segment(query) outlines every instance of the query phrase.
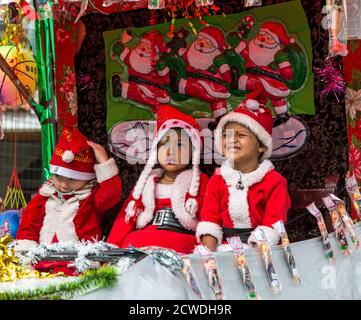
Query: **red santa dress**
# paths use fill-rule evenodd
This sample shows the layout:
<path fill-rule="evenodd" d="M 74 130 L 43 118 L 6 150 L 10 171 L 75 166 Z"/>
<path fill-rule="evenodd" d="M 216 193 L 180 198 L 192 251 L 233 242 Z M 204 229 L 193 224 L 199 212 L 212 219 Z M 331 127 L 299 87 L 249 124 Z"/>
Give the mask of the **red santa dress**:
<path fill-rule="evenodd" d="M 200 172 L 199 167 L 201 144 L 198 125 L 192 117 L 181 112 L 173 107 L 164 105 L 159 108 L 157 123 L 157 131 L 151 149 L 149 158 L 131 194 L 124 204 L 117 218 L 107 241 L 121 247 L 136 246 L 134 247 L 156 246 L 173 249 L 180 253 L 188 253 L 192 252 L 196 243 L 195 232 L 206 187 L 209 178 Z M 186 170 L 179 174 L 172 185 L 167 186 L 157 183 L 158 179 L 163 173 L 163 169 L 152 170 L 157 161 L 157 144 L 167 132 L 174 128 L 181 128 L 187 133 L 193 146 L 192 157 L 192 169 Z"/>

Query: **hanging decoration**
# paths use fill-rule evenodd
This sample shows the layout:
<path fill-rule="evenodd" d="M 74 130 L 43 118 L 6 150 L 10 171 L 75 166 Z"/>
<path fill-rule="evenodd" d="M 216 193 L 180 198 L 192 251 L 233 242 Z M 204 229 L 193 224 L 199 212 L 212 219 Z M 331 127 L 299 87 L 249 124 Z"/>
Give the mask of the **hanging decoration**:
<path fill-rule="evenodd" d="M 108 13 L 104 12 L 100 9 L 90 0 L 82 0 L 82 1 L 81 5 L 80 10 L 75 20 L 75 22 L 76 24 L 79 20 L 85 13 L 87 9 L 89 3 L 95 10 L 103 14 L 107 14 Z"/>
<path fill-rule="evenodd" d="M 327 15 L 329 34 L 329 56 L 345 56 L 348 54 L 347 45 L 347 19 L 346 0 L 327 0 Z"/>
<path fill-rule="evenodd" d="M 339 67 L 335 63 L 334 58 L 327 58 L 323 67 L 321 68 L 315 68 L 315 72 L 320 79 L 323 86 L 318 95 L 324 100 L 331 95 L 335 97 L 338 102 L 340 102 L 340 97 L 344 96 L 345 92 L 345 83 L 344 78 L 342 72 Z"/>
<path fill-rule="evenodd" d="M 245 1 L 244 7 L 247 8 L 245 7 L 250 7 L 261 6 L 262 4 L 262 0 L 245 0 Z"/>
<path fill-rule="evenodd" d="M 5 31 L 0 43 L 0 53 L 4 58 L 28 92 L 29 95 L 33 95 L 37 85 L 37 66 L 33 54 L 28 48 L 28 42 L 24 34 L 23 22 L 24 14 L 21 9 L 20 5 L 14 2 L 10 2 L 5 12 Z M 1 70 L 0 75 L 2 85 L 0 91 L 0 105 L 11 106 L 15 107 L 24 104 L 28 102 L 21 94 L 11 80 L 3 70 Z"/>
<path fill-rule="evenodd" d="M 171 19 L 171 23 L 170 30 L 168 34 L 168 38 L 173 38 L 175 29 L 175 22 L 176 18 L 182 17 L 186 18 L 191 29 L 194 34 L 197 34 L 197 31 L 192 22 L 191 19 L 198 19 L 202 25 L 208 25 L 206 21 L 202 18 L 208 15 L 215 14 L 220 11 L 220 7 L 214 4 L 213 5 L 213 1 L 207 0 L 190 0 L 186 1 L 180 0 L 148 0 L 148 9 L 164 9 L 167 16 Z M 221 16 L 224 16 L 223 12 Z"/>

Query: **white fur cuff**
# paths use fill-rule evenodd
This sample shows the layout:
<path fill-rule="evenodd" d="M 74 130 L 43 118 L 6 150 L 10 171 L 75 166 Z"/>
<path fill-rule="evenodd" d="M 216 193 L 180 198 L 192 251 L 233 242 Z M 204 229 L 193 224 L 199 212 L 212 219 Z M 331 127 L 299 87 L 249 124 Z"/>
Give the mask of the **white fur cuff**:
<path fill-rule="evenodd" d="M 196 231 L 196 237 L 198 242 L 201 242 L 201 236 L 206 235 L 210 235 L 216 238 L 217 240 L 217 245 L 219 245 L 222 243 L 223 233 L 222 227 L 215 223 L 207 221 L 203 221 L 198 223 Z"/>
<path fill-rule="evenodd" d="M 118 168 L 115 162 L 114 158 L 110 158 L 105 162 L 100 164 L 96 164 L 94 167 L 95 172 L 98 183 L 100 183 L 109 179 L 115 176 L 119 173 Z"/>
<path fill-rule="evenodd" d="M 33 247 L 38 246 L 38 243 L 34 241 L 25 239 L 21 240 L 17 240 L 15 246 L 15 251 L 27 251 Z"/>
<path fill-rule="evenodd" d="M 275 245 L 279 243 L 280 238 L 277 232 L 272 228 L 265 226 L 259 226 L 254 230 L 261 229 L 264 231 L 267 241 L 269 244 L 270 245 Z M 248 244 L 251 245 L 256 242 L 252 234 L 251 234 L 249 238 L 248 239 Z"/>

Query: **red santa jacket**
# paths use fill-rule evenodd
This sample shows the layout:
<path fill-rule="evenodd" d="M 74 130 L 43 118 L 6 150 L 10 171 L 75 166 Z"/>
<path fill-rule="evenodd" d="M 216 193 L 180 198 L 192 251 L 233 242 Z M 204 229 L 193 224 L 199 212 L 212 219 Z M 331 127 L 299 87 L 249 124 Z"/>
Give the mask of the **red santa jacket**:
<path fill-rule="evenodd" d="M 50 243 L 55 239 L 59 241 L 69 241 L 78 242 L 82 240 L 88 240 L 101 239 L 101 223 L 104 212 L 116 205 L 120 199 L 122 187 L 115 161 L 111 158 L 107 162 L 95 165 L 95 170 L 98 182 L 95 187 L 78 191 L 64 201 L 58 198 L 57 191 L 52 183 L 44 183 L 25 209 L 21 221 L 16 238 L 17 238 L 17 250 L 27 250 L 41 242 Z"/>
<path fill-rule="evenodd" d="M 272 228 L 272 224 L 280 220 L 285 223 L 287 219 L 287 213 L 290 207 L 290 199 L 288 193 L 286 179 L 276 172 L 271 162 L 267 160 L 263 161 L 256 170 L 249 173 L 243 174 L 239 171 L 233 169 L 227 160 L 223 164 L 215 173 L 209 181 L 202 211 L 201 212 L 201 221 L 198 225 L 196 235 L 199 242 L 202 235 L 213 235 L 221 245 L 223 236 L 222 227 L 231 228 L 242 228 L 261 227 L 265 232 L 268 241 L 272 244 L 277 243 L 279 238 L 277 234 Z M 240 177 L 244 186 L 243 191 L 236 188 L 237 183 Z"/>
<path fill-rule="evenodd" d="M 185 203 L 190 196 L 188 192 L 192 177 L 192 170 L 187 170 L 178 175 L 172 187 L 172 194 L 170 198 L 158 199 L 155 198 L 155 185 L 159 176 L 161 175 L 161 170 L 155 169 L 148 178 L 143 190 L 141 200 L 145 209 L 135 217 L 126 222 L 126 209 L 128 204 L 133 198 L 129 196 L 117 217 L 107 241 L 120 247 L 126 248 L 130 245 L 135 247 L 156 246 L 172 249 L 180 253 L 191 253 L 197 243 L 195 235 L 191 234 L 180 233 L 175 231 L 159 230 L 156 225 L 152 225 L 154 214 L 157 210 L 164 208 L 172 208 L 176 217 L 183 227 L 189 230 L 195 231 L 199 218 L 199 213 L 202 206 L 208 180 L 208 176 L 202 173 L 200 177 L 200 185 L 198 195 L 196 199 L 198 203 L 198 211 L 193 217 L 185 208 Z"/>

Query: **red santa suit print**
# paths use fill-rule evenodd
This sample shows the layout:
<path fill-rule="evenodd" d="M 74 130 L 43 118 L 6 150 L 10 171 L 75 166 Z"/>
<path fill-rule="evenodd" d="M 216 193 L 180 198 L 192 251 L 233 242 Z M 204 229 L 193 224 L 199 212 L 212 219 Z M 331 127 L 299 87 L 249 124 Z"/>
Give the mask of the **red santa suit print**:
<path fill-rule="evenodd" d="M 205 101 L 209 102 L 214 116 L 216 118 L 221 116 L 227 112 L 227 104 L 226 99 L 230 97 L 231 95 L 225 85 L 231 81 L 230 69 L 228 65 L 224 64 L 214 73 L 207 70 L 214 66 L 214 59 L 222 53 L 228 46 L 221 30 L 215 27 L 209 26 L 201 29 L 195 41 L 190 46 L 188 50 L 184 48 L 179 50 L 179 54 L 183 56 L 187 63 L 187 71 L 188 79 L 181 78 L 179 82 L 179 93 L 198 98 Z"/>
<path fill-rule="evenodd" d="M 286 98 L 291 92 L 283 80 L 292 80 L 294 76 L 293 70 L 290 62 L 286 59 L 275 62 L 276 55 L 284 46 L 294 42 L 294 39 L 288 37 L 285 29 L 281 24 L 274 22 L 265 22 L 261 27 L 259 33 L 247 44 L 243 39 L 234 50 L 243 56 L 246 62 L 246 66 L 247 74 L 240 76 L 238 83 L 238 89 L 243 90 L 251 91 L 246 98 L 252 99 L 256 98 L 263 103 L 269 98 L 274 107 L 277 114 L 282 114 L 288 112 L 288 106 Z M 271 67 L 271 64 L 275 64 L 275 67 Z"/>
<path fill-rule="evenodd" d="M 120 77 L 116 75 L 112 78 L 113 84 L 113 92 L 119 90 L 119 95 L 125 99 L 129 99 L 151 106 L 155 113 L 158 109 L 159 105 L 169 102 L 169 95 L 165 87 L 169 82 L 169 68 L 167 67 L 161 70 L 157 70 L 155 66 L 162 54 L 167 51 L 166 46 L 160 33 L 156 31 L 152 31 L 143 35 L 143 37 L 135 48 L 131 50 L 129 47 L 125 46 L 118 57 L 128 66 L 128 81 L 120 82 Z M 133 37 L 124 31 L 120 45 L 124 45 L 132 39 Z"/>

